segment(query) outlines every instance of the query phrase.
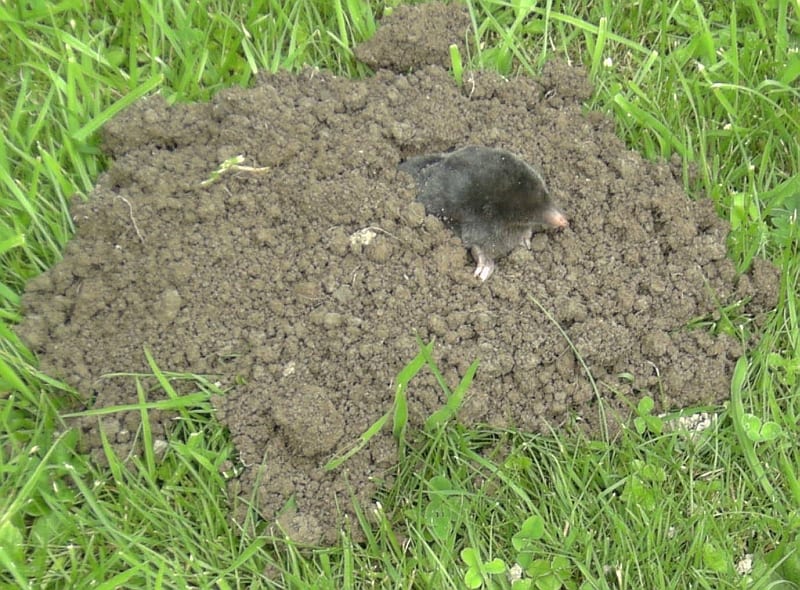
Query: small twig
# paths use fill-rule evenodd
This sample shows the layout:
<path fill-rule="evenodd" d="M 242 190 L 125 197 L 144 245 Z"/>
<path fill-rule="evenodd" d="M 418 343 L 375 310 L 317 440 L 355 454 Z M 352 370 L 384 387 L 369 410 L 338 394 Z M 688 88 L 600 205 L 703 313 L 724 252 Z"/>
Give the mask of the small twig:
<path fill-rule="evenodd" d="M 134 216 L 132 206 L 129 200 L 124 197 L 117 195 L 116 197 L 123 201 L 127 204 L 129 209 L 130 219 L 137 235 L 141 243 L 145 242 L 143 235 L 139 229 Z"/>
<path fill-rule="evenodd" d="M 378 226 L 369 226 L 365 228 L 365 229 L 379 232 L 391 237 L 396 240 L 400 242 L 404 242 L 399 237 L 384 229 Z"/>
<path fill-rule="evenodd" d="M 468 76 L 467 80 L 470 84 L 470 89 L 467 99 L 471 99 L 473 94 L 474 94 L 476 87 L 476 85 L 474 75 L 471 71 Z"/>
<path fill-rule="evenodd" d="M 230 171 L 237 171 L 258 174 L 268 172 L 271 167 L 255 167 L 240 165 L 244 160 L 244 156 L 239 155 L 226 159 L 217 169 L 211 173 L 210 177 L 200 183 L 200 186 L 205 186 L 214 183 L 220 178 L 223 173 Z"/>

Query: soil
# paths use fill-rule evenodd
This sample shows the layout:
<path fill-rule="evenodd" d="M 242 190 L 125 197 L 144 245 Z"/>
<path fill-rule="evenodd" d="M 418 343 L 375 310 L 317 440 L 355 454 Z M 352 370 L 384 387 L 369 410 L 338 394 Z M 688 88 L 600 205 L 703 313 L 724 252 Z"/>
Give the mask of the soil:
<path fill-rule="evenodd" d="M 367 503 L 397 455 L 391 434 L 383 433 L 333 473 L 321 468 L 335 452 L 343 452 L 392 405 L 396 373 L 419 352 L 416 337 L 435 342 L 433 357 L 452 387 L 476 358 L 481 363 L 458 419 L 466 425 L 485 424 L 543 432 L 573 425 L 596 430 L 602 405 L 612 421 L 624 419 L 642 395 L 655 397 L 659 411 L 725 400 L 734 363 L 742 348 L 735 338 L 686 325 L 697 318 L 718 319 L 720 306 L 740 302 L 736 314 L 757 319 L 776 304 L 778 273 L 761 259 L 740 276 L 726 255 L 727 226 L 709 201 L 688 200 L 668 163 L 645 161 L 616 137 L 609 117 L 581 108 L 593 91 L 583 70 L 555 61 L 536 79 L 473 71 L 460 89 L 442 65 L 425 65 L 407 73 L 409 55 L 397 71 L 382 69 L 366 80 L 343 79 L 317 70 L 263 76 L 254 88 L 228 88 L 207 104 L 166 105 L 158 95 L 136 103 L 106 126 L 103 143 L 113 162 L 89 200 L 73 207 L 77 232 L 58 264 L 30 283 L 23 300 L 26 316 L 18 331 L 39 357 L 42 369 L 76 387 L 94 408 L 137 402 L 136 386 L 130 377 L 101 377 L 109 373 L 147 371 L 146 347 L 162 369 L 212 375 L 231 391 L 214 400 L 218 418 L 229 428 L 245 470 L 231 486 L 299 542 L 333 542 L 352 495 Z M 534 234 L 531 251 L 521 247 L 499 262 L 495 273 L 485 284 L 473 277 L 474 263 L 457 238 L 416 202 L 414 181 L 396 168 L 408 156 L 449 150 L 469 144 L 495 146 L 517 153 L 541 171 L 555 200 L 571 220 L 568 230 Z M 384 27 L 370 43 L 371 64 L 394 64 L 401 36 L 430 36 L 429 6 L 399 8 L 394 15 L 405 27 Z M 131 449 L 139 423 L 137 411 L 80 420 L 83 447 L 101 461 L 101 429 L 123 454 Z M 431 372 L 425 369 L 410 383 L 410 423 L 417 427 L 446 400 Z M 172 415 L 152 413 L 154 436 L 163 439 Z M 224 161 L 243 154 L 242 166 L 214 174 Z M 443 32 L 460 29 L 446 20 Z"/>

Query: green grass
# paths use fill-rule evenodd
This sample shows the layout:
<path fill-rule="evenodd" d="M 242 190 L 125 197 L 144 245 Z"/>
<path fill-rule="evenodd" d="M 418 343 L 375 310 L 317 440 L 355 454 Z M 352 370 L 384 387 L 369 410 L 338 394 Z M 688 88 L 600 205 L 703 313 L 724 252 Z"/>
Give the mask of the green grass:
<path fill-rule="evenodd" d="M 27 280 L 56 262 L 73 228 L 66 208 L 70 199 L 85 198 L 106 164 L 95 132 L 128 103 L 157 90 L 170 101 L 207 99 L 223 86 L 250 84 L 257 71 L 316 66 L 354 77 L 367 74 L 352 58 L 352 44 L 370 35 L 384 7 L 346 0 L 332 2 L 108 0 L 0 2 L 0 126 L 0 486 L 0 585 L 9 587 L 430 588 L 510 588 L 505 574 L 491 573 L 519 564 L 526 568 L 517 588 L 790 588 L 783 578 L 800 585 L 800 426 L 800 329 L 798 319 L 799 238 L 795 212 L 800 200 L 800 6 L 796 0 L 595 2 L 510 0 L 472 0 L 473 35 L 482 50 L 462 57 L 465 67 L 495 68 L 507 74 L 534 73 L 548 57 L 565 55 L 586 65 L 597 88 L 589 106 L 612 112 L 624 141 L 649 158 L 678 156 L 697 171 L 684 179 L 691 197 L 711 197 L 732 226 L 729 253 L 742 270 L 757 256 L 769 258 L 783 270 L 780 299 L 759 344 L 748 350 L 731 383 L 731 399 L 712 426 L 694 441 L 643 411 L 641 432 L 627 429 L 613 442 L 590 442 L 558 432 L 546 439 L 509 432 L 434 426 L 398 463 L 394 485 L 354 523 L 367 541 L 357 545 L 345 530 L 337 546 L 324 549 L 299 547 L 284 538 L 270 538 L 252 512 L 243 527 L 229 520 L 226 486 L 238 466 L 227 434 L 209 417 L 213 385 L 198 380 L 196 395 L 170 398 L 182 413 L 163 457 L 147 454 L 129 463 L 105 449 L 109 468 L 97 468 L 80 453 L 76 433 L 65 428 L 59 415 L 69 394 L 35 368 L 35 360 L 10 330 L 20 317 L 19 296 Z M 753 573 L 742 577 L 734 566 L 750 553 Z M 145 378 L 131 377 L 146 401 Z M 150 404 L 135 405 L 146 417 Z"/>

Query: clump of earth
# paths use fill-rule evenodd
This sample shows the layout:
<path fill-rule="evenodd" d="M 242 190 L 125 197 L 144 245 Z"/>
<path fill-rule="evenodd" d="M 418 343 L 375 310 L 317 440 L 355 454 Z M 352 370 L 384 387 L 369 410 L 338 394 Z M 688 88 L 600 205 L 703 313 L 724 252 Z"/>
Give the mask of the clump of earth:
<path fill-rule="evenodd" d="M 245 469 L 233 485 L 296 540 L 315 543 L 332 542 L 353 495 L 366 503 L 397 456 L 393 437 L 383 432 L 336 471 L 322 469 L 331 456 L 345 451 L 393 404 L 396 374 L 419 352 L 418 341 L 434 341 L 433 357 L 452 388 L 476 358 L 481 363 L 457 419 L 468 425 L 485 424 L 543 432 L 573 425 L 597 429 L 601 407 L 609 420 L 623 419 L 642 396 L 654 397 L 660 411 L 723 401 L 742 344 L 694 320 L 716 321 L 721 306 L 737 303 L 740 317 L 758 318 L 775 305 L 778 273 L 760 259 L 740 276 L 726 255 L 727 226 L 709 201 L 689 201 L 669 164 L 648 162 L 624 146 L 607 115 L 582 109 L 592 90 L 582 69 L 551 61 L 539 77 L 506 79 L 492 72 L 471 72 L 459 88 L 443 65 L 412 66 L 437 60 L 407 55 L 416 47 L 397 38 L 430 38 L 461 43 L 469 25 L 460 8 L 402 7 L 361 54 L 379 69 L 373 77 L 355 81 L 315 70 L 262 76 L 254 88 L 228 88 L 206 104 L 167 105 L 158 95 L 138 102 L 107 125 L 103 143 L 113 162 L 88 200 L 72 209 L 77 231 L 59 264 L 29 283 L 24 299 L 26 316 L 18 331 L 39 357 L 42 369 L 74 386 L 94 408 L 137 403 L 136 386 L 129 377 L 102 377 L 110 373 L 149 371 L 143 350 L 149 349 L 162 370 L 211 375 L 230 391 L 214 400 L 218 418 L 229 428 Z M 535 233 L 530 251 L 522 247 L 500 260 L 493 276 L 484 283 L 473 277 L 474 263 L 456 236 L 415 202 L 415 182 L 396 167 L 409 156 L 450 150 L 467 145 L 496 146 L 516 153 L 540 170 L 555 200 L 571 221 L 567 231 Z M 123 456 L 135 442 L 139 412 L 121 412 L 79 420 L 84 448 L 102 459 L 101 430 Z M 410 424 L 417 427 L 445 402 L 445 394 L 426 368 L 409 385 Z M 164 437 L 171 415 L 151 413 L 155 435 Z M 430 23 L 443 23 L 440 36 L 430 30 Z"/>

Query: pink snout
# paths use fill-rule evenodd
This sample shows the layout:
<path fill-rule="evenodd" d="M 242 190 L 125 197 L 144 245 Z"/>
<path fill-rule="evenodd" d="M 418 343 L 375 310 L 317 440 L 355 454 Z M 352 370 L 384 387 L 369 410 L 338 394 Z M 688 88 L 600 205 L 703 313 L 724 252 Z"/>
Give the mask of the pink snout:
<path fill-rule="evenodd" d="M 554 227 L 559 228 L 565 228 L 569 226 L 569 222 L 563 213 L 557 209 L 551 208 L 545 212 L 543 217 L 545 222 Z"/>

